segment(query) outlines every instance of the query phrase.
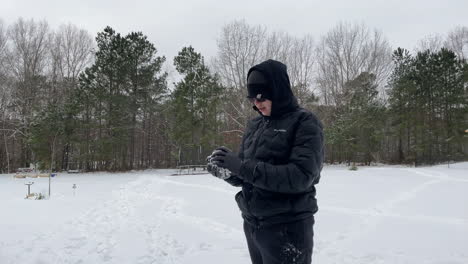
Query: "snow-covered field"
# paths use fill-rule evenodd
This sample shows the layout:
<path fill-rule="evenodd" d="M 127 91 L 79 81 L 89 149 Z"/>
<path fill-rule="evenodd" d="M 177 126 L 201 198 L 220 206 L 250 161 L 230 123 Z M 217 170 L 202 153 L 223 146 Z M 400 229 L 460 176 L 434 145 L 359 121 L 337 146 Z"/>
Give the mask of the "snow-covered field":
<path fill-rule="evenodd" d="M 31 192 L 47 192 L 47 179 L 15 179 L 10 175 L 0 175 L 0 263 L 159 263 L 250 263 L 242 228 L 242 221 L 233 197 L 237 189 L 209 175 L 169 176 L 174 170 L 152 170 L 142 172 L 116 173 L 60 174 L 52 181 L 52 195 L 50 200 L 24 200 L 27 190 L 24 181 L 34 181 Z M 343 167 L 325 167 L 321 182 L 317 187 L 320 210 L 316 217 L 313 263 L 326 264 L 377 264 L 381 263 L 396 264 L 400 263 L 417 264 L 468 264 L 468 163 L 459 163 L 446 166 L 416 168 L 394 167 L 360 167 L 358 171 L 350 171 Z M 75 196 L 72 187 L 74 183 L 77 187 Z"/>

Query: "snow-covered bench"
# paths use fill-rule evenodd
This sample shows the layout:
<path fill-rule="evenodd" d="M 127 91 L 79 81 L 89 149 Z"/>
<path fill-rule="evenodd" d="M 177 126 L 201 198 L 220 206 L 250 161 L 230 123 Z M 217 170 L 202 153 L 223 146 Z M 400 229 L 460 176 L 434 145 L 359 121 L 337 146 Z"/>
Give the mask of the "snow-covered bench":
<path fill-rule="evenodd" d="M 206 172 L 206 165 L 182 165 L 177 167 L 178 171 L 179 172 L 175 175 L 187 175 L 198 174 L 205 174 Z"/>

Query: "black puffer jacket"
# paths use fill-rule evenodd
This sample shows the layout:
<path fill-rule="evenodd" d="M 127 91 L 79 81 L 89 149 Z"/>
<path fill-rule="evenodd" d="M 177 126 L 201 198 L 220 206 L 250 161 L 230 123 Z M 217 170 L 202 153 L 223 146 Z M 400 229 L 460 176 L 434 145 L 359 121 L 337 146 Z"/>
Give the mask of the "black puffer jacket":
<path fill-rule="evenodd" d="M 310 111 L 300 108 L 290 88 L 290 84 L 285 65 L 277 61 L 269 60 L 251 68 L 249 74 L 254 69 L 260 71 L 266 76 L 273 91 L 271 117 L 260 116 L 250 121 L 244 134 L 239 153 L 242 163 L 240 174 L 226 180 L 233 185 L 242 187 L 242 191 L 236 194 L 236 200 L 245 220 L 255 226 L 274 224 L 294 221 L 311 217 L 318 209 L 315 197 L 316 191 L 314 186 L 319 180 L 324 156 L 322 124 Z"/>

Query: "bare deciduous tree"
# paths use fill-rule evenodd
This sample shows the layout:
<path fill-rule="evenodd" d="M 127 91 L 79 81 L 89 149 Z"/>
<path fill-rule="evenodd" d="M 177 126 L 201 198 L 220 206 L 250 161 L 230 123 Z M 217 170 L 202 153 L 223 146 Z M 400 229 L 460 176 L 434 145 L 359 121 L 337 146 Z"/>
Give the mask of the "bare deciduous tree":
<path fill-rule="evenodd" d="M 221 35 L 217 42 L 218 48 L 218 53 L 212 62 L 212 68 L 220 77 L 222 83 L 228 90 L 228 95 L 225 96 L 230 100 L 225 100 L 224 107 L 224 113 L 221 117 L 233 121 L 232 126 L 223 129 L 224 132 L 228 131 L 233 132 L 239 136 L 242 132 L 242 128 L 253 114 L 250 106 L 245 99 L 246 75 L 251 66 L 261 61 L 265 58 L 265 52 L 264 45 L 267 34 L 266 28 L 262 26 L 250 26 L 243 20 L 239 21 L 235 21 L 223 27 Z"/>
<path fill-rule="evenodd" d="M 321 94 L 325 104 L 338 105 L 343 104 L 343 90 L 346 83 L 354 79 L 363 72 L 367 72 L 375 74 L 377 84 L 379 84 L 381 95 L 383 95 L 383 86 L 390 73 L 392 67 L 391 58 L 391 49 L 387 40 L 383 37 L 382 33 L 376 30 L 371 31 L 363 24 L 359 24 L 339 23 L 322 38 L 317 49 L 317 59 L 318 63 L 317 76 L 317 84 L 320 88 Z"/>
<path fill-rule="evenodd" d="M 8 106 L 11 100 L 10 95 L 10 87 L 4 83 L 6 83 L 6 79 L 4 76 L 0 76 L 0 100 L 1 122 L 1 133 L 3 137 L 3 141 L 2 144 L 4 149 L 7 168 L 7 173 L 11 172 L 10 171 L 10 155 L 8 143 L 8 138 L 12 133 L 11 129 L 7 128 L 7 120 L 9 119 L 9 115 Z M 0 159 L 0 165 L 2 162 Z"/>
<path fill-rule="evenodd" d="M 50 45 L 50 58 L 51 58 L 49 78 L 50 82 L 50 93 L 56 95 L 50 97 L 49 103 L 62 106 L 67 104 L 69 100 L 73 100 L 72 95 L 72 91 L 78 87 L 78 75 L 92 62 L 93 49 L 94 45 L 92 36 L 86 30 L 80 29 L 76 26 L 71 24 L 61 25 L 58 30 L 53 33 Z M 69 169 L 70 163 L 70 157 L 72 150 L 72 144 L 67 136 L 64 140 L 58 142 L 60 151 L 56 151 L 57 154 L 61 154 L 61 160 L 62 168 Z M 72 117 L 67 115 L 67 123 Z M 70 133 L 70 128 L 66 130 Z"/>
<path fill-rule="evenodd" d="M 213 65 L 216 71 L 221 77 L 224 85 L 231 88 L 238 88 L 246 86 L 245 76 L 249 68 L 254 64 L 259 62 L 265 58 L 265 53 L 264 44 L 267 34 L 266 28 L 262 26 L 250 26 L 243 20 L 239 21 L 235 21 L 223 27 L 220 39 L 218 39 L 218 52 L 217 57 L 213 60 Z"/>
<path fill-rule="evenodd" d="M 447 38 L 445 42 L 445 47 L 446 47 L 454 52 L 461 59 L 468 59 L 468 27 L 464 26 L 462 27 L 460 26 L 449 32 Z"/>
<path fill-rule="evenodd" d="M 0 74 L 3 73 L 4 69 L 4 63 L 6 52 L 7 44 L 7 40 L 6 29 L 2 20 L 0 18 Z"/>
<path fill-rule="evenodd" d="M 315 45 L 312 36 L 307 35 L 302 38 L 294 38 L 290 49 L 285 60 L 288 67 L 288 72 L 293 90 L 301 105 L 307 105 L 307 102 L 315 93 L 313 85 L 314 69 L 316 62 L 316 58 L 314 52 Z"/>
<path fill-rule="evenodd" d="M 311 88 L 313 79 L 314 51 L 314 42 L 312 36 L 305 36 L 301 38 L 294 37 L 284 32 L 277 32 L 269 33 L 264 26 L 250 26 L 244 21 L 234 21 L 223 28 L 222 33 L 218 41 L 218 52 L 217 57 L 213 60 L 212 67 L 219 75 L 223 84 L 227 87 L 230 93 L 229 98 L 224 107 L 224 117 L 229 119 L 233 127 L 226 128 L 223 130 L 239 132 L 248 119 L 255 115 L 251 108 L 251 104 L 245 100 L 246 90 L 246 78 L 247 72 L 252 66 L 261 62 L 267 59 L 274 59 L 285 63 L 288 67 L 291 84 L 300 102 L 302 103 L 313 97 Z"/>
<path fill-rule="evenodd" d="M 264 59 L 274 59 L 282 62 L 287 63 L 290 56 L 291 51 L 295 43 L 294 43 L 296 39 L 290 35 L 284 32 L 273 32 L 268 34 L 268 36 L 264 44 Z"/>
<path fill-rule="evenodd" d="M 54 35 L 51 45 L 51 52 L 54 68 L 56 68 L 58 75 L 70 81 L 76 81 L 78 74 L 84 70 L 84 68 L 90 64 L 92 59 L 93 39 L 91 35 L 86 30 L 80 29 L 76 26 L 71 24 L 61 25 Z"/>
<path fill-rule="evenodd" d="M 12 44 L 11 47 L 11 52 L 9 62 L 9 66 L 18 80 L 24 80 L 28 78 L 42 74 L 47 65 L 47 57 L 49 37 L 49 28 L 48 23 L 44 21 L 36 22 L 33 19 L 26 21 L 20 17 L 14 24 L 9 27 L 8 34 Z"/>
<path fill-rule="evenodd" d="M 12 104 L 16 115 L 15 119 L 19 121 L 19 124 L 15 126 L 16 130 L 15 135 L 21 135 L 20 139 L 21 153 L 20 164 L 25 166 L 30 159 L 31 151 L 29 146 L 27 137 L 34 113 L 40 108 L 42 100 L 48 96 L 42 92 L 45 81 L 45 73 L 48 62 L 48 52 L 50 33 L 48 24 L 44 21 L 36 22 L 32 19 L 27 21 L 21 18 L 9 27 L 7 34 L 11 43 L 7 58 L 8 68 L 13 79 L 14 87 L 12 95 Z"/>
<path fill-rule="evenodd" d="M 8 130 L 6 126 L 8 115 L 8 105 L 10 101 L 10 96 L 11 88 L 8 84 L 8 77 L 6 71 L 5 65 L 7 46 L 7 39 L 6 30 L 2 20 L 0 20 L 0 102 L 1 122 L 2 122 L 1 126 L 3 138 L 2 144 L 4 148 L 7 171 L 7 173 L 10 173 L 10 155 L 8 145 L 8 140 L 7 138 L 9 133 L 7 133 Z M 0 159 L 0 165 L 2 162 Z"/>
<path fill-rule="evenodd" d="M 27 120 L 32 116 L 33 104 L 40 104 L 39 97 L 44 97 L 41 94 L 41 76 L 45 75 L 48 64 L 48 52 L 50 36 L 49 25 L 44 21 L 36 22 L 32 19 L 27 21 L 21 18 L 8 28 L 8 35 L 11 42 L 7 62 L 11 74 L 15 82 L 15 92 L 13 95 L 13 99 L 20 115 L 23 121 Z"/>
<path fill-rule="evenodd" d="M 424 51 L 428 50 L 432 52 L 436 52 L 440 50 L 444 45 L 443 37 L 439 34 L 434 34 L 436 35 L 430 35 L 418 41 L 418 45 L 417 46 L 416 51 Z"/>

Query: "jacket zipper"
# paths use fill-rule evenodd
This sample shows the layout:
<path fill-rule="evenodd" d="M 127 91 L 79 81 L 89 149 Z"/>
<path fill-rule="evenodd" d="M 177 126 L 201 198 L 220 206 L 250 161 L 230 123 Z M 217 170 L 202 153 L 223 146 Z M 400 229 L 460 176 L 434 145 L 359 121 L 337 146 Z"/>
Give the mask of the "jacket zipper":
<path fill-rule="evenodd" d="M 266 118 L 262 119 L 264 120 L 262 126 L 257 134 L 257 138 L 255 140 L 254 147 L 255 147 L 253 155 L 254 158 L 257 150 L 257 148 L 258 142 L 260 137 L 268 126 L 270 121 L 270 120 Z"/>
<path fill-rule="evenodd" d="M 261 126 L 259 131 L 257 133 L 257 138 L 255 139 L 254 146 L 255 147 L 254 152 L 252 157 L 256 157 L 255 156 L 257 149 L 258 142 L 260 137 L 268 126 L 270 121 L 269 119 L 265 118 L 264 117 L 262 126 Z M 258 220 L 250 213 L 251 211 L 250 206 L 250 202 L 252 199 L 252 195 L 253 187 L 250 187 L 249 192 L 250 199 L 249 200 L 247 203 L 247 209 L 253 218 L 254 217 L 255 225 L 258 229 L 259 227 Z M 254 175 L 257 167 L 258 166 L 255 166 L 253 173 Z"/>

